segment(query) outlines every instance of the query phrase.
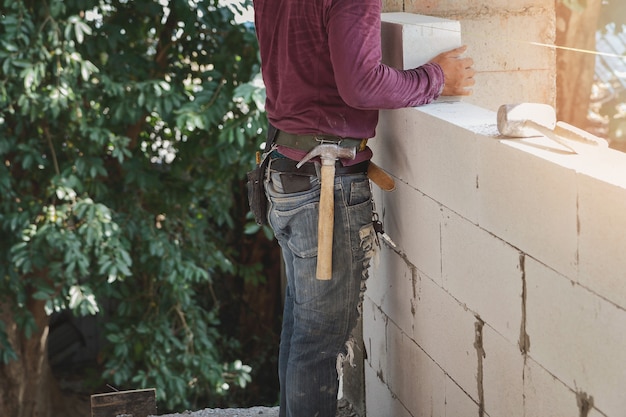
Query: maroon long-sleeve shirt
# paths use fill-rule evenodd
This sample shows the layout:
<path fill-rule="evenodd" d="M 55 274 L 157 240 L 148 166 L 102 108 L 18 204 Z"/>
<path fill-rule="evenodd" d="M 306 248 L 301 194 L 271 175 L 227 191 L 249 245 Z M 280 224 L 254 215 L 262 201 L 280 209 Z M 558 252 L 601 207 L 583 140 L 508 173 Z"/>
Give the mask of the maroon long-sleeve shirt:
<path fill-rule="evenodd" d="M 416 106 L 431 102 L 438 97 L 443 86 L 444 76 L 440 66 L 431 63 L 412 70 L 397 70 L 381 63 L 381 39 L 380 28 L 381 0 L 254 0 L 255 22 L 262 63 L 262 73 L 267 92 L 266 109 L 270 122 L 280 130 L 297 134 L 323 133 L 352 138 L 373 138 L 378 120 L 378 110 Z"/>

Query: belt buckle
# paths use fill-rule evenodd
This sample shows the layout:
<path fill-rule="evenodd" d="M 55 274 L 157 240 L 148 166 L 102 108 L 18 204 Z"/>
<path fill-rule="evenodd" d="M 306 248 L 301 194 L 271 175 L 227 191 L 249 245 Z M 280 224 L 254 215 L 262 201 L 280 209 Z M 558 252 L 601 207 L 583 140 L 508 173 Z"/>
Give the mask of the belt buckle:
<path fill-rule="evenodd" d="M 344 141 L 359 142 L 353 146 L 356 148 L 357 152 L 361 152 L 365 150 L 367 146 L 368 140 L 369 139 L 365 138 L 360 140 L 356 139 L 351 139 L 353 138 L 347 139 L 337 137 L 338 140 L 332 140 L 323 137 L 319 135 L 314 135 L 314 140 L 320 144 L 329 143 L 335 143 L 340 147 Z M 344 146 L 347 147 L 352 147 L 350 146 Z"/>
<path fill-rule="evenodd" d="M 340 146 L 342 139 L 336 136 L 337 140 L 333 140 L 323 136 L 319 135 L 313 135 L 313 139 L 317 142 L 318 142 L 318 145 L 330 143 L 331 144 L 336 144 Z"/>

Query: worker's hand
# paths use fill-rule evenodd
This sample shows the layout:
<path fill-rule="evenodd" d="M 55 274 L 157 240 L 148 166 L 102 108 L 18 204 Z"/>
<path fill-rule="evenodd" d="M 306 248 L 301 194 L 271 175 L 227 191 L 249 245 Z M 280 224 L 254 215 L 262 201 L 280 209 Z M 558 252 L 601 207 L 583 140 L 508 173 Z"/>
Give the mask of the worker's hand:
<path fill-rule="evenodd" d="M 444 87 L 441 95 L 446 96 L 466 96 L 472 93 L 471 87 L 475 84 L 474 76 L 475 72 L 473 68 L 473 59 L 468 57 L 460 57 L 466 50 L 468 46 L 464 46 L 439 54 L 429 62 L 437 63 L 442 69 L 444 73 Z"/>

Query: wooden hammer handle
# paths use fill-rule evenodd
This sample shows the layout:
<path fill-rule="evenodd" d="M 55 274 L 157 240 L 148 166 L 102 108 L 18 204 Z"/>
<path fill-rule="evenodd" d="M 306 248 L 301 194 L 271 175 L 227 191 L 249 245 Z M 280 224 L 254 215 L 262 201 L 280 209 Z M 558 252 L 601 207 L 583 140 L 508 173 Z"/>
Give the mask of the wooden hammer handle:
<path fill-rule="evenodd" d="M 319 210 L 318 229 L 318 253 L 316 278 L 320 280 L 330 280 L 332 276 L 332 261 L 333 241 L 334 219 L 334 187 L 335 167 L 334 163 L 331 165 L 322 165 L 321 170 L 321 184 Z"/>

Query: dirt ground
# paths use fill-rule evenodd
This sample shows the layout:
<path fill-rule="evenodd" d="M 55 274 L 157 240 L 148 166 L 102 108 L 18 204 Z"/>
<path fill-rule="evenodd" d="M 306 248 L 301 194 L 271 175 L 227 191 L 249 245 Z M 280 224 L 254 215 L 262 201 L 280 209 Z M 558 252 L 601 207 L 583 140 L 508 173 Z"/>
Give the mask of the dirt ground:
<path fill-rule="evenodd" d="M 152 417 L 279 417 L 279 407 L 259 407 L 250 408 L 209 409 L 194 411 L 184 411 L 180 413 L 168 414 L 160 414 Z M 54 417 L 82 417 L 91 415 L 90 397 L 87 395 L 80 395 L 72 393 L 67 395 L 62 405 L 54 408 L 52 414 Z M 344 400 L 340 400 L 336 417 L 360 417 L 353 409 L 352 405 Z"/>
<path fill-rule="evenodd" d="M 179 413 L 167 414 L 159 414 L 149 417 L 279 417 L 279 407 L 270 407 L 256 406 L 258 407 L 246 408 L 212 409 L 206 409 L 195 411 L 183 411 Z M 82 392 L 75 392 L 79 389 L 69 389 L 68 386 L 63 386 L 67 389 L 63 392 L 64 395 L 54 405 L 52 412 L 53 417 L 82 417 L 91 415 L 90 394 Z M 343 398 L 338 403 L 338 408 L 336 417 L 361 417 L 354 410 L 351 404 Z M 65 381 L 65 385 L 69 384 Z"/>
<path fill-rule="evenodd" d="M 279 417 L 279 407 L 253 407 L 244 409 L 207 409 L 196 411 L 185 411 L 180 413 L 168 414 L 162 414 L 153 417 Z M 88 398 L 77 397 L 73 403 L 71 409 L 67 407 L 61 410 L 55 410 L 61 412 L 52 412 L 55 417 L 81 417 L 91 415 L 90 404 Z M 359 417 L 350 404 L 344 401 L 340 401 L 336 417 Z"/>
<path fill-rule="evenodd" d="M 189 411 L 186 411 L 182 413 L 161 415 L 157 417 L 278 417 L 279 409 L 278 407 L 252 407 L 254 408 L 240 409 L 207 409 L 193 412 Z M 337 417 L 359 417 L 348 402 L 344 401 L 339 402 Z"/>
<path fill-rule="evenodd" d="M 160 415 L 157 417 L 278 417 L 279 410 L 278 407 L 269 408 L 267 407 L 252 407 L 254 408 L 240 409 L 206 409 L 192 412 L 190 411 L 186 411 L 182 413 Z"/>

